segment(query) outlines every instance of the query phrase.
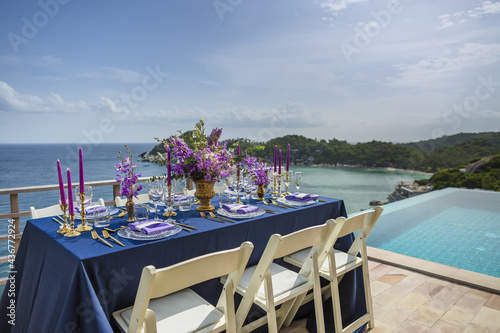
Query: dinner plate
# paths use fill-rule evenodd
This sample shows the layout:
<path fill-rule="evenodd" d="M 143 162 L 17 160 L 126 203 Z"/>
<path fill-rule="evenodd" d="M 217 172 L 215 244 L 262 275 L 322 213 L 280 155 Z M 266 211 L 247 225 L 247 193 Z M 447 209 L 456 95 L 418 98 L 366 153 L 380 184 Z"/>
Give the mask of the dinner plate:
<path fill-rule="evenodd" d="M 181 227 L 177 225 L 174 225 L 174 228 L 160 233 L 152 234 L 145 234 L 139 231 L 134 231 L 129 227 L 122 229 L 117 232 L 118 236 L 134 240 L 143 240 L 141 241 L 163 239 L 167 238 L 172 237 L 181 231 Z"/>
<path fill-rule="evenodd" d="M 260 216 L 266 213 L 267 212 L 263 209 L 259 208 L 259 210 L 255 212 L 244 214 L 229 212 L 222 208 L 217 209 L 217 213 L 223 216 L 230 218 L 240 219 L 251 218 L 255 217 Z"/>
<path fill-rule="evenodd" d="M 315 200 L 301 201 L 294 201 L 285 199 L 285 197 L 281 197 L 276 200 L 277 201 L 286 205 L 299 206 L 306 206 L 314 204 L 318 201 Z"/>
<path fill-rule="evenodd" d="M 120 213 L 120 210 L 118 208 L 112 207 L 110 209 L 110 216 Z M 81 216 L 80 213 L 75 210 L 75 219 L 77 219 L 81 220 Z M 86 214 L 86 218 L 89 219 L 93 219 L 93 215 L 91 214 Z"/>

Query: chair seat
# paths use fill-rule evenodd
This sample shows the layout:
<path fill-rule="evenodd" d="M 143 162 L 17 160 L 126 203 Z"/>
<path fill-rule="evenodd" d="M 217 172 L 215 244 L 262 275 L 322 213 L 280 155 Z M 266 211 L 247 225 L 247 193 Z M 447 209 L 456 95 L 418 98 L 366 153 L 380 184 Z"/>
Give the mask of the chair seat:
<path fill-rule="evenodd" d="M 352 268 L 357 266 L 361 264 L 362 262 L 361 258 L 348 254 L 339 250 L 335 249 L 334 251 L 335 257 L 335 261 L 337 270 L 344 268 Z M 292 254 L 283 258 L 285 262 L 288 262 L 300 266 L 305 262 L 310 251 L 310 248 L 309 248 Z M 320 269 L 320 274 L 325 275 L 329 275 L 329 261 L 326 259 Z"/>
<path fill-rule="evenodd" d="M 224 316 L 224 314 L 205 300 L 200 296 L 190 289 L 185 289 L 167 296 L 151 300 L 148 307 L 155 312 L 157 323 L 157 332 L 193 332 L 211 326 L 216 327 Z M 130 307 L 123 310 L 119 313 L 120 317 L 129 325 L 133 307 Z"/>
<path fill-rule="evenodd" d="M 312 285 L 306 277 L 302 276 L 275 263 L 271 263 L 270 269 L 272 281 L 274 298 L 275 297 L 285 298 L 289 292 L 300 286 L 305 287 L 312 287 Z M 247 289 L 251 279 L 257 266 L 253 266 L 245 269 L 245 270 L 240 280 L 239 289 Z M 261 284 L 256 296 L 262 300 L 266 299 L 264 283 Z"/>

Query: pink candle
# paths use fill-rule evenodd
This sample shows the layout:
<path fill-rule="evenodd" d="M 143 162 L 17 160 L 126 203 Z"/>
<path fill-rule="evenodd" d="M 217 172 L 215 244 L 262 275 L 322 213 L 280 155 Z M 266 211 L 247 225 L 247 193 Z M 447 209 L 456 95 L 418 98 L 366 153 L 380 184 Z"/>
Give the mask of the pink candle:
<path fill-rule="evenodd" d="M 61 161 L 57 160 L 57 167 L 59 184 L 60 194 L 61 205 L 65 205 L 67 204 L 64 189 L 64 183 L 63 183 L 61 167 L 60 162 Z"/>
<path fill-rule="evenodd" d="M 287 151 L 286 169 L 286 172 L 289 172 L 289 168 L 290 156 L 290 144 L 288 144 Z"/>
<path fill-rule="evenodd" d="M 69 214 L 74 214 L 73 197 L 72 190 L 71 173 L 69 167 L 67 170 L 67 174 L 68 192 L 68 201 L 69 209 L 68 207 Z"/>
<path fill-rule="evenodd" d="M 167 169 L 167 185 L 171 185 L 171 166 L 170 162 L 168 162 Z"/>
<path fill-rule="evenodd" d="M 274 161 L 274 173 L 276 173 L 277 169 L 277 146 L 275 145 Z"/>
<path fill-rule="evenodd" d="M 79 173 L 80 189 L 80 193 L 84 193 L 85 192 L 84 187 L 84 183 L 83 164 L 83 152 L 81 146 L 79 149 Z"/>
<path fill-rule="evenodd" d="M 238 145 L 237 148 L 237 154 L 239 157 L 240 153 L 240 145 Z"/>
<path fill-rule="evenodd" d="M 282 153 L 280 149 L 279 152 L 279 165 L 278 163 L 279 167 L 279 172 L 277 173 L 281 174 L 281 170 L 282 158 Z"/>

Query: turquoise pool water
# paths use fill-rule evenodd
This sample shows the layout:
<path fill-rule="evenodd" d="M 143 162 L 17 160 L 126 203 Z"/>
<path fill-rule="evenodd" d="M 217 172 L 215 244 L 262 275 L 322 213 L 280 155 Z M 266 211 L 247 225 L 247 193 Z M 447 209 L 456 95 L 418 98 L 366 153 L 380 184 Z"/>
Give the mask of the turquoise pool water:
<path fill-rule="evenodd" d="M 451 188 L 432 192 L 384 206 L 384 211 L 367 241 L 368 246 L 447 265 L 496 277 L 500 277 L 500 193 L 488 191 L 479 191 Z"/>

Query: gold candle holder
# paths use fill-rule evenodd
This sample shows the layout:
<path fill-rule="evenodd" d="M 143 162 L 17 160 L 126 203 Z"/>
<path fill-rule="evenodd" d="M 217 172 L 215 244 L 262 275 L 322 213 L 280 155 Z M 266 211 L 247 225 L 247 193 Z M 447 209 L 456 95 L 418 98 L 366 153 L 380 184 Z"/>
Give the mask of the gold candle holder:
<path fill-rule="evenodd" d="M 80 212 L 82 223 L 75 229 L 80 232 L 89 231 L 93 229 L 93 227 L 87 225 L 85 215 L 86 217 L 85 204 L 85 193 L 79 193 L 81 208 Z"/>
<path fill-rule="evenodd" d="M 67 215 L 66 215 L 68 204 L 60 204 L 61 211 L 63 212 L 63 224 L 57 232 L 57 233 L 61 234 L 65 234 L 69 232 L 71 230 L 67 223 Z"/>
<path fill-rule="evenodd" d="M 241 202 L 240 197 L 240 172 L 238 171 L 240 171 L 237 167 L 237 199 L 235 203 L 239 204 L 243 204 L 243 202 Z"/>
<path fill-rule="evenodd" d="M 72 237 L 79 236 L 80 234 L 80 232 L 74 229 L 74 223 L 75 215 L 73 214 L 69 214 L 70 227 L 70 231 L 64 234 L 65 237 Z"/>
<path fill-rule="evenodd" d="M 168 206 L 171 207 L 171 208 L 166 211 L 163 215 L 163 216 L 168 217 L 172 217 L 177 215 L 177 213 L 173 211 L 174 199 L 172 195 L 172 185 L 167 185 L 168 191 L 167 189 L 168 195 Z"/>
<path fill-rule="evenodd" d="M 282 177 L 280 173 L 277 178 L 278 185 L 277 186 L 277 197 L 281 196 L 282 195 L 281 192 L 281 177 Z"/>
<path fill-rule="evenodd" d="M 289 172 L 286 172 L 285 175 L 285 180 L 284 178 L 285 186 L 285 192 L 281 195 L 284 196 L 290 195 L 290 192 L 289 194 L 288 190 L 291 180 L 289 177 Z"/>
<path fill-rule="evenodd" d="M 277 186 L 277 174 L 275 173 L 273 173 L 273 189 L 271 193 L 271 197 L 275 199 L 275 197 L 276 199 L 278 195 Z"/>

